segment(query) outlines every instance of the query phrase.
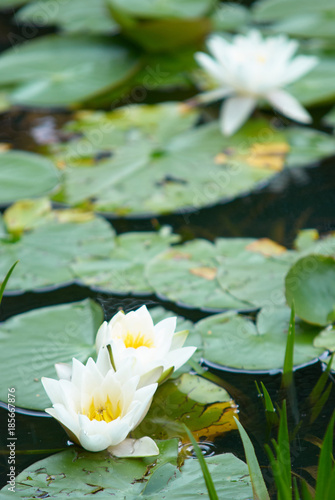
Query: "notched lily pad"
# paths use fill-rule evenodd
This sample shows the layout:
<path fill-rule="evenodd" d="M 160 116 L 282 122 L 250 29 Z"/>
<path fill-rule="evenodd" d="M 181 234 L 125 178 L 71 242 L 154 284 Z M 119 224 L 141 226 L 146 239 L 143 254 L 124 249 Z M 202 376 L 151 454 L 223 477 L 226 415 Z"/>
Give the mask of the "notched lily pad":
<path fill-rule="evenodd" d="M 230 200 L 247 193 L 267 182 L 282 169 L 307 164 L 335 152 L 335 139 L 319 132 L 302 128 L 294 128 L 281 131 L 272 128 L 267 121 L 251 120 L 231 138 L 222 137 L 217 121 L 194 127 L 200 114 L 179 103 L 166 103 L 159 105 L 133 105 L 110 112 L 80 112 L 78 118 L 66 128 L 83 135 L 55 148 L 51 157 L 63 168 L 63 185 L 54 200 L 72 205 L 85 206 L 97 211 L 109 212 L 116 216 L 161 214 L 188 211 Z"/>
<path fill-rule="evenodd" d="M 178 303 L 184 306 L 216 311 L 227 309 L 252 310 L 264 306 L 270 298 L 280 304 L 284 303 L 284 279 L 290 265 L 296 257 L 294 253 L 268 239 L 255 240 L 251 239 L 227 238 L 218 238 L 214 244 L 204 240 L 194 240 L 183 245 L 178 245 L 159 254 L 148 263 L 146 269 L 146 277 L 158 296 Z"/>
<path fill-rule="evenodd" d="M 202 348 L 200 348 L 203 357 L 210 362 L 226 367 L 244 370 L 261 371 L 279 370 L 283 368 L 290 314 L 289 308 L 284 306 L 277 308 L 273 303 L 258 314 L 256 324 L 252 321 L 233 312 L 215 315 L 200 321 L 196 325 L 196 331 L 202 336 Z M 320 331 L 320 328 L 309 325 L 297 319 L 296 324 L 296 334 L 294 350 L 294 365 L 298 366 L 309 362 L 321 356 L 326 349 L 313 345 L 314 340 Z"/>
<path fill-rule="evenodd" d="M 115 293 L 136 294 L 152 294 L 153 290 L 146 278 L 144 272 L 145 267 L 148 262 L 172 243 L 179 241 L 179 237 L 171 233 L 168 226 L 157 232 L 133 232 L 120 235 L 115 238 L 115 244 L 114 248 L 109 255 L 98 260 L 93 258 L 77 258 L 72 267 L 73 271 L 78 278 L 86 285 L 92 288 Z"/>

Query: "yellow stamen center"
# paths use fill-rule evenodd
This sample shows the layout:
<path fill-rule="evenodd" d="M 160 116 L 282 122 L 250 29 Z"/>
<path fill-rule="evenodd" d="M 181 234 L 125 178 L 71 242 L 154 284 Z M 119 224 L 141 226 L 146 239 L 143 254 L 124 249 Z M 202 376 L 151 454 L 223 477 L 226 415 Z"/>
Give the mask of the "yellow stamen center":
<path fill-rule="evenodd" d="M 96 407 L 94 401 L 94 397 L 93 397 L 87 413 L 86 414 L 90 420 L 104 421 L 108 423 L 116 419 L 121 416 L 120 402 L 117 403 L 116 407 L 114 409 L 108 395 L 106 402 L 102 405 Z"/>
<path fill-rule="evenodd" d="M 133 334 L 129 332 L 127 332 L 127 334 L 123 337 L 123 341 L 126 348 L 131 347 L 136 349 L 143 346 L 149 348 L 153 347 L 154 343 L 153 342 L 150 338 L 146 338 L 145 335 L 140 332 L 136 333 L 138 334 Z"/>

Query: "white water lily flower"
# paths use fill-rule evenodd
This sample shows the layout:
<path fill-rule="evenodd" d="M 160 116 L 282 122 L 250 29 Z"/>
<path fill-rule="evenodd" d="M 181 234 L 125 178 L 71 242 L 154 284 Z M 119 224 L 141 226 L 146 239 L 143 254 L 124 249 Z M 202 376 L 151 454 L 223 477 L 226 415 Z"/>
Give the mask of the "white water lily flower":
<path fill-rule="evenodd" d="M 45 410 L 60 422 L 67 432 L 72 440 L 87 450 L 95 452 L 107 449 L 111 453 L 116 456 L 150 456 L 159 454 L 157 446 L 151 438 L 145 437 L 138 440 L 127 438 L 128 434 L 140 423 L 148 411 L 152 398 L 157 387 L 157 382 L 138 389 L 139 375 L 134 375 L 132 371 L 132 360 L 127 361 L 116 373 L 111 364 L 108 349 L 101 349 L 96 363 L 90 357 L 85 366 L 73 357 L 71 373 L 67 370 L 62 374 L 67 376 L 58 380 L 42 377 L 42 383 L 54 407 Z"/>
<path fill-rule="evenodd" d="M 201 52 L 195 54 L 196 60 L 211 77 L 218 86 L 217 88 L 197 96 L 196 101 L 205 103 L 226 98 L 222 106 L 220 120 L 222 132 L 226 135 L 231 135 L 244 123 L 251 114 L 260 99 L 266 100 L 277 110 L 288 117 L 300 122 L 307 123 L 311 121 L 310 115 L 292 95 L 283 90 L 285 86 L 297 80 L 312 69 L 317 64 L 318 58 L 311 56 L 299 56 L 293 57 L 298 47 L 298 43 L 283 36 L 271 37 L 264 39 L 258 31 L 254 30 L 247 35 L 236 35 L 231 43 L 217 35 L 211 36 L 208 41 L 208 49 L 213 57 Z"/>
<path fill-rule="evenodd" d="M 105 322 L 101 325 L 96 338 L 96 347 L 98 351 L 104 346 L 110 345 L 112 360 L 116 371 L 123 366 L 125 359 L 130 358 L 134 360 L 134 369 L 141 377 L 140 385 L 144 385 L 154 379 L 160 382 L 188 361 L 195 351 L 197 347 L 182 347 L 188 334 L 188 330 L 175 333 L 176 323 L 176 317 L 166 318 L 155 325 L 145 305 L 136 310 L 128 313 L 119 312 L 111 319 L 109 323 Z M 163 369 L 163 373 L 159 372 L 159 368 Z"/>

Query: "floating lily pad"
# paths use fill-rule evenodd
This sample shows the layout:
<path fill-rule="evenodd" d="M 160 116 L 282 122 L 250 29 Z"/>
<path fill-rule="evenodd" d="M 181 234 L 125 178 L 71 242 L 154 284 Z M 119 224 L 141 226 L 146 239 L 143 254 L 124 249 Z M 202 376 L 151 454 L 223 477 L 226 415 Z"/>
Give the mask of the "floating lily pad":
<path fill-rule="evenodd" d="M 212 441 L 217 437 L 237 428 L 234 418 L 238 416 L 237 407 L 229 394 L 222 388 L 198 376 L 185 373 L 181 377 L 163 383 L 156 392 L 150 409 L 145 418 L 132 434 L 137 438 L 147 434 L 154 439 L 167 439 L 176 437 L 181 438 L 183 442 L 190 442 L 182 424 L 187 425 L 196 439 L 204 441 Z"/>
<path fill-rule="evenodd" d="M 119 42 L 107 37 L 100 37 L 76 35 L 50 35 L 26 43 L 8 50 L 0 56 L 0 85 L 15 84 L 15 88 L 10 95 L 11 103 L 39 106 L 66 106 L 75 104 L 116 87 L 140 68 L 137 54 Z"/>
<path fill-rule="evenodd" d="M 102 0 L 73 0 L 66 2 L 62 0 L 44 0 L 43 2 L 39 1 L 30 1 L 28 6 L 21 9 L 16 16 L 16 20 L 21 23 L 33 24 L 35 26 L 43 26 L 57 25 L 63 30 L 69 32 L 102 33 L 112 33 L 118 31 L 118 26 L 112 19 L 106 7 L 106 2 Z M 21 0 L 20 4 L 24 3 Z"/>
<path fill-rule="evenodd" d="M 72 266 L 74 274 L 86 285 L 92 288 L 115 293 L 150 294 L 154 292 L 146 278 L 144 272 L 145 267 L 148 262 L 162 251 L 169 247 L 171 243 L 177 242 L 180 238 L 176 235 L 172 235 L 168 228 L 164 228 L 159 232 L 133 232 L 120 235 L 115 238 L 115 246 L 111 253 L 107 256 L 98 260 L 94 258 L 78 258 Z"/>
<path fill-rule="evenodd" d="M 161 18 L 182 18 L 180 19 L 201 17 L 211 10 L 214 2 L 211 0 L 185 0 L 181 2 L 177 0 L 168 0 L 163 2 L 160 0 L 128 0 L 126 3 L 121 0 L 109 0 L 109 4 L 126 15 L 147 19 L 152 18 L 156 19 Z"/>
<path fill-rule="evenodd" d="M 253 16 L 255 21 L 265 23 L 282 20 L 287 18 L 305 14 L 314 14 L 317 12 L 322 12 L 334 9 L 334 5 L 332 0 L 321 0 L 317 3 L 313 0 L 304 0 L 304 8 L 302 13 L 301 8 L 301 4 L 300 0 L 258 0 L 253 7 Z"/>
<path fill-rule="evenodd" d="M 36 154 L 18 151 L 6 151 L 0 153 L 0 203 L 1 205 L 28 197 L 42 196 L 54 190 L 58 184 L 59 180 L 59 174 L 53 163 L 48 159 L 42 156 Z"/>
<path fill-rule="evenodd" d="M 331 235 L 322 239 L 318 239 L 318 233 L 313 232 L 313 240 L 294 251 L 290 250 L 266 238 L 257 240 L 249 238 L 219 238 L 213 243 L 203 240 L 197 239 L 182 245 L 175 245 L 148 261 L 145 271 L 146 278 L 157 295 L 163 299 L 175 302 L 180 305 L 186 307 L 200 308 L 206 311 L 221 311 L 226 309 L 253 310 L 269 305 L 282 306 L 285 302 L 285 277 L 293 263 L 303 256 L 311 253 L 320 254 L 330 254 L 335 252 L 335 237 Z"/>
<path fill-rule="evenodd" d="M 296 314 L 304 320 L 310 323 L 318 325 L 326 325 L 335 321 L 335 260 L 333 256 L 326 256 L 311 254 L 304 257 L 294 264 L 289 271 L 285 279 L 287 303 L 290 305 L 294 303 Z"/>
<path fill-rule="evenodd" d="M 239 4 L 229 3 L 220 3 L 215 10 L 215 11 L 211 17 L 213 24 L 213 29 L 216 31 L 239 31 L 245 27 L 247 23 L 250 19 L 250 12 L 248 8 L 243 5 Z"/>
<path fill-rule="evenodd" d="M 76 278 L 71 266 L 76 260 L 81 258 L 100 259 L 107 258 L 110 254 L 114 247 L 114 232 L 109 223 L 103 219 L 78 211 L 68 210 L 52 211 L 49 204 L 45 208 L 39 201 L 33 202 L 21 202 L 11 207 L 5 212 L 4 219 L 7 231 L 0 240 L 0 275 L 5 275 L 11 264 L 19 259 L 19 264 L 12 276 L 6 291 L 14 290 L 19 291 L 30 290 L 73 282 Z"/>
<path fill-rule="evenodd" d="M 158 296 L 185 306 L 211 310 L 235 309 L 244 310 L 252 310 L 266 304 L 271 298 L 271 294 L 278 304 L 284 303 L 284 278 L 294 258 L 293 253 L 269 240 L 260 240 L 232 238 L 225 239 L 221 238 L 213 244 L 204 240 L 194 240 L 183 245 L 178 245 L 161 253 L 146 266 L 146 277 Z"/>
<path fill-rule="evenodd" d="M 0 326 L 0 339 L 2 348 L 0 354 L 0 375 L 2 382 L 0 393 L 0 400 L 7 402 L 7 387 L 16 387 L 16 406 L 21 407 L 43 410 L 51 405 L 40 381 L 42 376 L 57 378 L 53 364 L 60 362 L 68 363 L 75 357 L 85 363 L 89 356 L 95 357 L 96 353 L 95 344 L 95 338 L 99 327 L 103 321 L 103 312 L 100 306 L 89 299 L 76 303 L 47 307 L 30 311 L 13 317 L 4 322 Z M 174 314 L 161 308 L 153 308 L 152 315 L 155 323 Z M 192 324 L 179 317 L 177 323 L 178 330 L 189 329 Z"/>
<path fill-rule="evenodd" d="M 143 105 L 128 106 L 109 113 L 82 112 L 78 114 L 78 121 L 71 124 L 68 128 L 84 135 L 80 138 L 71 140 L 67 145 L 60 145 L 52 158 L 64 169 L 63 187 L 54 199 L 72 205 L 84 205 L 96 210 L 123 216 L 134 214 L 144 216 L 196 209 L 236 198 L 264 184 L 284 168 L 302 165 L 335 153 L 335 138 L 304 128 L 294 128 L 280 131 L 273 128 L 263 120 L 250 121 L 231 138 L 223 137 L 216 122 L 193 127 L 198 115 L 181 104 L 169 103 L 155 106 Z"/>
<path fill-rule="evenodd" d="M 222 366 L 245 370 L 266 371 L 277 370 L 283 368 L 290 314 L 289 308 L 285 307 L 278 308 L 274 304 L 262 310 L 258 315 L 256 324 L 250 320 L 233 312 L 215 315 L 200 321 L 196 326 L 196 331 L 201 334 L 203 342 L 202 354 L 205 359 L 211 362 Z M 315 347 L 313 343 L 314 339 L 320 331 L 320 328 L 309 325 L 297 319 L 296 324 L 296 333 L 294 351 L 294 365 L 298 366 L 309 362 L 322 355 L 325 349 L 321 347 Z"/>
<path fill-rule="evenodd" d="M 140 498 L 151 500 L 167 498 L 174 500 L 184 499 L 189 500 L 199 496 L 207 496 L 207 490 L 201 469 L 198 461 L 190 459 L 185 461 L 180 470 L 177 466 L 177 441 L 165 441 L 158 444 L 161 454 L 157 457 L 138 459 L 116 459 L 110 456 L 106 452 L 96 453 L 91 453 L 71 448 L 40 461 L 24 470 L 16 480 L 15 497 L 22 498 L 45 495 L 52 497 L 72 497 L 96 498 L 96 494 L 111 496 L 117 500 L 134 500 Z M 246 500 L 252 497 L 252 489 L 247 465 L 232 454 L 229 453 L 205 458 L 208 467 L 214 482 L 220 500 Z M 1 492 L 3 498 L 10 498 L 11 493 L 5 485 Z"/>
<path fill-rule="evenodd" d="M 150 1 L 146 0 L 132 1 L 122 2 L 122 0 L 108 0 L 107 3 L 113 17 L 121 26 L 124 34 L 149 51 L 159 52 L 164 51 L 170 52 L 177 48 L 195 41 L 201 41 L 206 34 L 210 31 L 211 24 L 206 16 L 213 11 L 216 2 L 209 0 L 187 0 L 183 2 L 179 2 L 176 0 L 168 0 L 163 2 L 159 0 Z"/>

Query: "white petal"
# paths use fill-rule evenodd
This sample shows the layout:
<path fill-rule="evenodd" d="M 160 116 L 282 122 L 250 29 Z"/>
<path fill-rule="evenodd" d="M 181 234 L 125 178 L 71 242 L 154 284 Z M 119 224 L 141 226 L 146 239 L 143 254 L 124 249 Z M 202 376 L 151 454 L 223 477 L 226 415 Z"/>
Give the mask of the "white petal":
<path fill-rule="evenodd" d="M 170 348 L 176 326 L 176 322 L 177 318 L 175 317 L 171 317 L 163 320 L 156 324 L 154 328 L 155 345 L 158 349 L 162 349 L 161 356 L 162 358 Z"/>
<path fill-rule="evenodd" d="M 318 61 L 318 57 L 306 56 L 298 56 L 290 62 L 286 69 L 286 74 L 283 80 L 283 84 L 287 84 L 297 80 L 308 72 L 317 65 Z"/>
<path fill-rule="evenodd" d="M 223 104 L 221 109 L 220 118 L 221 129 L 224 135 L 232 135 L 247 119 L 250 116 L 256 105 L 256 99 L 251 97 L 229 97 Z"/>
<path fill-rule="evenodd" d="M 58 403 L 62 404 L 63 402 L 63 396 L 61 388 L 58 380 L 53 379 L 45 377 L 41 377 L 41 381 L 46 392 L 48 396 L 52 403 L 53 404 Z"/>
<path fill-rule="evenodd" d="M 233 92 L 234 91 L 230 88 L 219 87 L 219 88 L 210 91 L 204 92 L 198 95 L 194 98 L 194 100 L 196 104 L 213 102 L 219 100 L 220 100 L 232 94 Z M 193 101 L 193 99 L 190 100 Z"/>
<path fill-rule="evenodd" d="M 139 388 L 155 383 L 159 380 L 163 372 L 163 365 L 159 366 L 157 366 L 151 370 L 147 372 L 146 372 L 141 376 L 138 387 Z"/>
<path fill-rule="evenodd" d="M 278 89 L 267 94 L 267 97 L 270 103 L 279 111 L 284 115 L 294 120 L 304 123 L 311 123 L 312 119 L 308 112 L 305 109 L 292 95 L 282 90 Z"/>
<path fill-rule="evenodd" d="M 98 353 L 100 349 L 100 348 L 108 343 L 108 325 L 106 321 L 104 322 L 103 322 L 98 331 L 96 337 L 96 349 Z"/>
<path fill-rule="evenodd" d="M 110 370 L 114 371 L 110 359 L 110 355 L 108 350 L 106 346 L 104 346 L 99 349 L 96 363 L 97 367 L 101 373 L 105 376 Z"/>
<path fill-rule="evenodd" d="M 59 379 L 71 380 L 72 368 L 73 367 L 69 364 L 65 363 L 56 363 L 55 366 L 56 371 Z"/>
<path fill-rule="evenodd" d="M 55 404 L 52 413 L 49 408 L 47 412 L 55 418 L 70 431 L 79 439 L 79 425 L 77 416 L 72 412 L 68 411 L 63 405 L 59 404 Z"/>
<path fill-rule="evenodd" d="M 226 80 L 225 80 L 223 71 L 219 64 L 212 58 L 208 55 L 204 53 L 200 52 L 199 52 L 195 54 L 195 58 L 199 65 L 202 66 L 205 71 L 209 73 L 209 74 L 213 79 L 219 83 L 224 84 Z"/>
<path fill-rule="evenodd" d="M 175 333 L 172 340 L 171 349 L 177 349 L 181 348 L 184 344 L 186 340 L 189 333 L 189 330 L 184 330 Z"/>
<path fill-rule="evenodd" d="M 185 347 L 172 351 L 169 352 L 166 358 L 166 366 L 174 366 L 176 371 L 178 369 L 189 360 L 196 350 L 198 348 L 191 346 L 189 347 Z"/>
<path fill-rule="evenodd" d="M 117 457 L 123 458 L 130 457 L 140 457 L 155 456 L 159 454 L 159 450 L 156 444 L 152 439 L 147 436 L 137 439 L 125 439 L 123 442 L 116 446 L 112 446 L 108 448 L 108 452 Z"/>

